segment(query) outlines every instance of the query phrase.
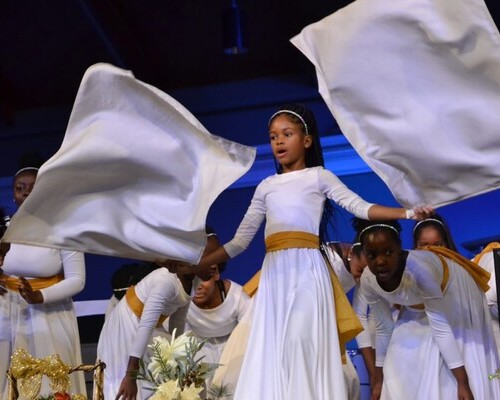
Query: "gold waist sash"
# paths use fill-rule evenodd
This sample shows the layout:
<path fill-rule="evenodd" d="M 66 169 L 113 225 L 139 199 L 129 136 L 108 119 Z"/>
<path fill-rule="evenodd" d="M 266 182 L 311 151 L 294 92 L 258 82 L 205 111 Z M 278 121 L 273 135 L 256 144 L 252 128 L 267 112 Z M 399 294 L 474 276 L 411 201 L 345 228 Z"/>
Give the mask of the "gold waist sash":
<path fill-rule="evenodd" d="M 363 328 L 348 299 L 338 279 L 329 262 L 325 259 L 328 269 L 332 286 L 339 342 L 342 360 L 345 364 L 345 347 L 346 343 L 355 337 L 363 330 Z M 266 245 L 266 252 L 270 252 L 287 249 L 296 248 L 304 248 L 319 249 L 319 237 L 313 234 L 306 232 L 287 232 L 273 234 L 268 236 L 265 241 Z M 251 296 L 257 292 L 261 271 L 259 270 L 243 287 L 244 291 Z"/>
<path fill-rule="evenodd" d="M 294 248 L 304 248 L 319 249 L 319 236 L 307 232 L 293 231 L 284 231 L 286 232 L 281 232 L 270 235 L 265 239 L 266 252 L 270 252 L 287 249 Z"/>
<path fill-rule="evenodd" d="M 140 319 L 143 313 L 144 305 L 142 301 L 136 295 L 134 286 L 130 286 L 127 290 L 125 295 L 127 304 L 135 315 Z M 160 327 L 168 317 L 168 315 L 161 315 L 156 326 Z"/>
<path fill-rule="evenodd" d="M 27 278 L 28 281 L 33 290 L 41 290 L 49 287 L 65 279 L 63 274 L 59 274 L 50 277 L 42 278 Z M 19 278 L 10 276 L 9 275 L 1 274 L 1 278 L 5 281 L 5 287 L 9 290 L 19 292 L 19 287 L 21 286 L 21 282 Z"/>

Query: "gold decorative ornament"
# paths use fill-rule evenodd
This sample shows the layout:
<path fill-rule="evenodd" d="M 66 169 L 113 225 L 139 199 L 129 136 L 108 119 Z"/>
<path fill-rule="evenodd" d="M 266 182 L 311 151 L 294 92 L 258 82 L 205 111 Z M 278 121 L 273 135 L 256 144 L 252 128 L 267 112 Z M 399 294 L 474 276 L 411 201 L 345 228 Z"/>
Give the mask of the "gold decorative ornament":
<path fill-rule="evenodd" d="M 53 393 L 62 394 L 68 393 L 70 382 L 68 375 L 76 371 L 80 371 L 89 372 L 94 371 L 94 377 L 93 400 L 103 400 L 103 379 L 105 364 L 99 360 L 93 365 L 81 365 L 74 367 L 70 367 L 63 362 L 58 354 L 54 354 L 41 359 L 34 358 L 25 350 L 20 348 L 15 350 L 11 358 L 11 366 L 7 373 L 9 382 L 9 387 L 8 400 L 17 400 L 20 395 L 30 400 L 35 400 L 39 394 L 41 387 L 42 378 L 45 374 L 49 380 L 51 389 Z M 82 394 L 72 394 L 70 400 L 87 400 L 86 396 Z"/>

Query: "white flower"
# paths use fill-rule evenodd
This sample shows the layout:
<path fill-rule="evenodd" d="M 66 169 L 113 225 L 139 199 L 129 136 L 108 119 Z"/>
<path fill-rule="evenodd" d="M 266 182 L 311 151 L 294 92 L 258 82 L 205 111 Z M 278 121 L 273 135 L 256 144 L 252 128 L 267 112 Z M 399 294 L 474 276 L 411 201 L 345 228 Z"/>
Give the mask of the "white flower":
<path fill-rule="evenodd" d="M 179 400 L 179 396 L 181 392 L 181 390 L 178 385 L 177 381 L 170 380 L 165 382 L 158 386 L 157 390 L 151 398 L 150 396 L 150 400 Z"/>
<path fill-rule="evenodd" d="M 183 400 L 200 400 L 200 398 L 199 393 L 204 389 L 199 387 L 195 387 L 194 383 L 192 383 L 188 388 L 184 388 L 184 389 L 180 394 L 180 399 Z"/>
<path fill-rule="evenodd" d="M 153 343 L 149 347 L 153 349 L 157 348 L 162 362 L 171 365 L 174 369 L 177 364 L 177 360 L 186 357 L 186 345 L 190 342 L 190 337 L 185 334 L 183 334 L 176 338 L 175 336 L 176 330 L 174 329 L 171 340 L 170 341 L 166 338 L 158 336 L 153 339 Z M 154 357 L 148 365 L 148 368 L 156 381 L 161 376 L 161 368 L 160 361 Z"/>

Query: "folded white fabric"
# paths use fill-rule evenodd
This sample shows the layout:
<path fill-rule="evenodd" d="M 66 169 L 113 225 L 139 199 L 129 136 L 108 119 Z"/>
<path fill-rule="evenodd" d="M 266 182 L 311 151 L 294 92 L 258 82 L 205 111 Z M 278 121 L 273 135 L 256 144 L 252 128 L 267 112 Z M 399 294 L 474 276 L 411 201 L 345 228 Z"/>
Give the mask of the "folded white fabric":
<path fill-rule="evenodd" d="M 97 64 L 87 69 L 80 86 L 61 148 L 40 170 L 34 190 L 12 219 L 4 241 L 83 251 L 93 253 L 146 260 L 155 260 L 168 258 L 196 263 L 201 256 L 206 239 L 205 222 L 209 208 L 219 194 L 247 171 L 252 166 L 256 150 L 210 134 L 195 117 L 178 102 L 156 88 L 135 79 L 132 73 L 107 64 Z"/>
<path fill-rule="evenodd" d="M 408 208 L 420 205 L 440 206 L 499 188 L 500 183 L 500 37 L 483 0 L 359 0 L 318 22 L 308 26 L 290 41 L 306 55 L 316 68 L 320 92 L 344 134 L 363 159 L 386 184 L 400 203 Z"/>

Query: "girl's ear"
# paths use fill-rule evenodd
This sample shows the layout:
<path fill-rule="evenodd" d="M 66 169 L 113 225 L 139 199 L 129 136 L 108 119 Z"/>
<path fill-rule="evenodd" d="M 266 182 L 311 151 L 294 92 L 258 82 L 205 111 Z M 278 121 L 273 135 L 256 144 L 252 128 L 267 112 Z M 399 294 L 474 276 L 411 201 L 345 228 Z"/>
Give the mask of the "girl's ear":
<path fill-rule="evenodd" d="M 312 141 L 312 136 L 310 135 L 306 135 L 304 139 L 304 145 L 306 149 L 312 146 L 313 140 Z"/>

